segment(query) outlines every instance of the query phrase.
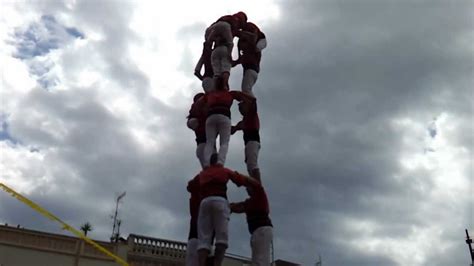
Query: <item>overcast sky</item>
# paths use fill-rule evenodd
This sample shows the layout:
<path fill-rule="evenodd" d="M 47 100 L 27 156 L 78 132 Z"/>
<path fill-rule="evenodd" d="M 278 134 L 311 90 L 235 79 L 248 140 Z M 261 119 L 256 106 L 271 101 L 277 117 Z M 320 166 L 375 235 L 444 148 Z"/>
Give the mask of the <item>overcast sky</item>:
<path fill-rule="evenodd" d="M 1 88 L 0 131 L 0 181 L 22 193 L 75 227 L 88 221 L 95 227 L 89 236 L 106 241 L 111 235 L 115 198 L 123 191 L 128 192 L 119 208 L 123 235 L 136 234 L 186 241 L 188 230 L 188 197 L 185 185 L 199 170 L 193 132 L 186 128 L 185 119 L 194 94 L 201 91 L 200 83 L 193 75 L 194 66 L 200 55 L 205 27 L 222 15 L 245 11 L 267 36 L 268 46 L 263 53 L 260 76 L 254 89 L 259 104 L 262 145 L 260 163 L 263 181 L 269 197 L 274 228 L 275 257 L 311 266 L 321 254 L 324 265 L 469 265 L 469 255 L 464 239 L 464 229 L 474 230 L 474 175 L 473 160 L 474 138 L 474 3 L 468 0 L 438 1 L 378 1 L 372 0 L 308 1 L 163 1 L 58 1 L 22 1 L 2 0 L 0 23 Z M 53 222 L 44 218 L 0 190 L 0 223 L 19 224 L 29 229 L 68 234 Z M 231 215 L 229 252 L 250 256 L 249 239 L 244 216 Z M 227 166 L 245 173 L 242 135 L 238 133 L 231 138 Z M 245 190 L 229 185 L 230 201 L 240 201 L 246 198 Z M 231 72 L 231 87 L 239 90 L 242 71 L 240 65 Z M 234 105 L 232 119 L 235 124 L 241 118 Z"/>

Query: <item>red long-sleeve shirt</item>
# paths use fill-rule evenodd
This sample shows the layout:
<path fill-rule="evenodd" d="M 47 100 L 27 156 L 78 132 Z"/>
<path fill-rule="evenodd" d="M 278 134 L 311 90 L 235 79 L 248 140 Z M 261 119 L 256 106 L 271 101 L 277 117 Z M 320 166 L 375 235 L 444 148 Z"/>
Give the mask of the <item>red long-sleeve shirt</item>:
<path fill-rule="evenodd" d="M 191 195 L 190 194 L 189 205 L 189 209 L 191 218 L 190 221 L 190 228 L 189 232 L 188 239 L 195 238 L 197 238 L 197 223 L 199 212 L 199 207 L 201 199 L 200 194 L 199 174 L 198 176 L 197 174 L 194 178 L 189 181 L 187 186 L 187 190 Z"/>
<path fill-rule="evenodd" d="M 260 142 L 260 137 L 259 132 L 260 126 L 259 117 L 257 111 L 257 106 L 255 100 L 251 105 L 251 110 L 243 116 L 243 119 L 239 122 L 237 123 L 236 128 L 243 131 L 243 136 L 245 144 L 249 141 L 256 141 Z"/>
<path fill-rule="evenodd" d="M 267 196 L 263 186 L 260 185 L 256 186 L 252 186 L 253 194 L 246 200 L 242 202 L 235 204 L 235 210 L 240 210 L 246 213 L 247 222 L 249 231 L 251 234 L 258 228 L 264 226 L 272 226 L 272 223 L 269 217 L 270 210 Z"/>
<path fill-rule="evenodd" d="M 238 186 L 247 185 L 249 181 L 248 181 L 246 177 L 238 173 L 231 170 L 220 165 L 211 165 L 200 172 L 199 176 L 199 180 L 201 199 L 212 196 L 218 196 L 222 197 L 227 198 L 227 184 L 229 180 Z"/>
<path fill-rule="evenodd" d="M 265 34 L 253 23 L 247 22 L 241 30 L 255 34 L 257 37 L 256 42 L 251 42 L 244 38 L 239 38 L 238 45 L 239 53 L 242 52 L 241 58 L 240 58 L 242 65 L 245 69 L 252 69 L 258 72 L 260 71 L 261 51 L 258 51 L 256 45 L 259 40 L 266 38 Z"/>
<path fill-rule="evenodd" d="M 193 103 L 189 111 L 188 119 L 191 118 L 196 118 L 198 121 L 198 125 L 197 129 L 194 130 L 196 137 L 197 144 L 198 143 L 206 142 L 206 138 L 205 125 L 207 116 L 207 112 L 204 104 L 203 104 L 199 102 L 195 102 L 197 103 Z"/>

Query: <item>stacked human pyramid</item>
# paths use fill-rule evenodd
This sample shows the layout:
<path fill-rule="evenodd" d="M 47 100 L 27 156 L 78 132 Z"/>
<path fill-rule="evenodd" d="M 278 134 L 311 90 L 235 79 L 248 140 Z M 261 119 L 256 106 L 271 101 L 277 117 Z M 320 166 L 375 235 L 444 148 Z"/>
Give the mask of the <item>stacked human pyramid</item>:
<path fill-rule="evenodd" d="M 257 112 L 257 102 L 252 89 L 258 77 L 262 49 L 266 48 L 266 39 L 264 34 L 254 23 L 247 21 L 247 16 L 243 11 L 232 15 L 224 15 L 206 29 L 202 54 L 196 66 L 194 74 L 202 81 L 203 93 L 195 94 L 186 125 L 195 132 L 197 145 L 196 153 L 203 170 L 188 182 L 187 189 L 190 193 L 190 213 L 191 217 L 186 259 L 186 265 L 221 265 L 228 245 L 228 223 L 231 213 L 245 213 L 251 237 L 252 265 L 271 265 L 270 251 L 273 237 L 272 224 L 269 215 L 269 203 L 261 180 L 258 157 L 260 147 L 259 120 Z M 249 176 L 244 175 L 224 167 L 230 138 L 237 130 L 242 130 L 245 147 L 245 161 Z M 249 197 L 244 201 L 237 203 L 229 203 L 227 199 L 227 184 L 229 179 L 238 186 L 245 186 Z M 239 64 L 243 65 L 243 73 L 241 91 L 230 90 L 228 82 L 231 68 Z M 239 111 L 244 118 L 233 127 L 231 123 L 231 107 L 234 100 L 239 102 Z M 233 38 L 238 36 L 238 60 L 232 60 Z M 211 261 L 209 257 L 215 239 L 214 255 Z M 215 149 L 217 136 L 219 136 L 219 150 Z M 204 75 L 200 72 L 204 66 Z"/>

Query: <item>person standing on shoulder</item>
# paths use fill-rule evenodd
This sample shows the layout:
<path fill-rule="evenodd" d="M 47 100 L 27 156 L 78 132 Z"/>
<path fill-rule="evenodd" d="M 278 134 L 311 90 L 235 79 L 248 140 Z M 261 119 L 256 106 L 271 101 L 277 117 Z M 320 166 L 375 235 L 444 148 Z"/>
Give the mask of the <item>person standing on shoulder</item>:
<path fill-rule="evenodd" d="M 241 87 L 242 91 L 243 92 L 248 94 L 254 96 L 252 89 L 256 82 L 260 71 L 260 63 L 262 54 L 262 50 L 267 46 L 266 36 L 254 23 L 248 22 L 243 26 L 241 33 L 239 34 L 238 49 L 239 58 L 235 61 L 232 62 L 232 67 L 238 64 L 242 64 L 243 70 L 243 75 Z"/>
<path fill-rule="evenodd" d="M 202 168 L 204 168 L 205 159 L 204 158 L 204 150 L 206 143 L 206 133 L 205 129 L 206 119 L 206 114 L 205 105 L 200 104 L 199 100 L 206 94 L 202 93 L 197 93 L 193 99 L 193 103 L 189 111 L 189 115 L 187 117 L 187 127 L 194 131 L 196 138 L 196 156 L 200 163 Z"/>
<path fill-rule="evenodd" d="M 211 63 L 215 78 L 216 77 L 222 77 L 227 90 L 229 87 L 228 82 L 232 65 L 232 60 L 233 38 L 238 35 L 243 26 L 247 21 L 247 15 L 243 12 L 239 12 L 235 14 L 223 16 L 205 30 L 205 46 L 213 47 L 211 55 Z"/>
<path fill-rule="evenodd" d="M 219 156 L 217 162 L 223 165 L 225 164 L 231 132 L 231 107 L 234 100 L 240 101 L 253 99 L 254 98 L 239 91 L 230 91 L 226 90 L 222 77 L 218 77 L 216 80 L 216 90 L 213 91 L 207 94 L 198 101 L 197 105 L 206 105 L 207 115 L 205 130 L 206 134 L 206 144 L 204 150 L 204 167 L 209 166 L 209 159 L 215 148 L 217 136 L 219 136 L 219 141 L 220 143 L 218 151 Z"/>
<path fill-rule="evenodd" d="M 260 147 L 260 133 L 259 135 L 260 124 L 259 117 L 257 111 L 257 106 L 256 99 L 249 101 L 243 101 L 239 103 L 239 111 L 242 115 L 243 119 L 234 126 L 231 127 L 231 134 L 233 135 L 236 131 L 241 130 L 243 131 L 243 137 L 245 148 L 245 161 L 249 175 L 253 177 L 258 180 L 260 180 L 260 171 L 258 163 L 258 158 Z"/>

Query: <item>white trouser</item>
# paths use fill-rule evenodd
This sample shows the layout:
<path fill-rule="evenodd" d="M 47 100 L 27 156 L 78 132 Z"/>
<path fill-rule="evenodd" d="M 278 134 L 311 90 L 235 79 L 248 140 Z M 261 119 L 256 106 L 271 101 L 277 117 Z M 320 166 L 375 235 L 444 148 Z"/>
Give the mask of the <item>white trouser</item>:
<path fill-rule="evenodd" d="M 244 72 L 242 80 L 241 88 L 243 93 L 245 93 L 254 97 L 254 95 L 252 91 L 252 89 L 256 82 L 258 77 L 258 73 L 255 70 L 251 69 L 246 69 Z"/>
<path fill-rule="evenodd" d="M 252 266 L 269 266 L 271 263 L 271 245 L 273 238 L 273 228 L 270 226 L 263 226 L 256 229 L 253 233 L 251 237 L 251 241 L 250 241 L 252 252 Z"/>
<path fill-rule="evenodd" d="M 251 170 L 259 168 L 258 163 L 258 158 L 260 147 L 260 142 L 256 141 L 248 141 L 246 145 L 245 146 L 245 160 L 248 172 L 249 172 L 250 174 Z"/>
<path fill-rule="evenodd" d="M 214 78 L 208 77 L 204 77 L 202 81 L 202 86 L 205 93 L 208 93 L 214 90 L 215 88 L 215 83 Z"/>
<path fill-rule="evenodd" d="M 265 38 L 258 40 L 258 41 L 256 45 L 257 50 L 256 48 L 256 50 L 259 52 L 263 50 L 265 47 L 266 49 L 267 43 L 266 38 Z"/>
<path fill-rule="evenodd" d="M 219 76 L 224 72 L 229 72 L 230 74 L 231 66 L 232 68 L 230 54 L 227 46 L 222 45 L 217 47 L 212 51 L 211 58 L 211 63 L 213 70 L 215 76 Z"/>
<path fill-rule="evenodd" d="M 207 42 L 211 42 L 218 41 L 219 43 L 223 43 L 223 44 L 231 49 L 233 48 L 233 38 L 232 31 L 231 27 L 229 23 L 222 21 L 220 21 L 215 23 L 206 29 L 205 34 L 205 39 Z"/>
<path fill-rule="evenodd" d="M 206 144 L 207 143 L 198 143 L 196 149 L 196 156 L 198 159 L 202 167 L 203 169 L 205 165 L 205 159 L 204 152 Z"/>
<path fill-rule="evenodd" d="M 230 118 L 224 115 L 220 114 L 214 114 L 209 116 L 206 120 L 206 145 L 204 150 L 204 154 L 205 166 L 210 165 L 210 158 L 216 145 L 216 139 L 219 134 L 219 142 L 220 140 L 218 155 L 218 163 L 224 165 L 226 160 L 226 156 L 228 151 L 228 147 L 230 139 L 231 126 L 231 122 Z"/>
<path fill-rule="evenodd" d="M 199 122 L 197 118 L 189 118 L 187 121 L 187 127 L 192 130 L 196 130 L 199 124 Z"/>
<path fill-rule="evenodd" d="M 205 159 L 204 152 L 206 144 L 207 143 L 199 143 L 196 148 L 196 156 L 198 159 L 200 163 L 202 168 L 206 167 L 205 166 Z M 216 149 L 215 145 L 214 145 L 212 153 L 216 153 Z"/>
<path fill-rule="evenodd" d="M 196 238 L 191 238 L 193 239 L 189 239 L 187 244 L 186 253 L 185 265 L 188 266 L 199 266 L 199 261 L 198 254 L 197 249 L 198 251 L 198 239 Z"/>
<path fill-rule="evenodd" d="M 228 224 L 230 213 L 229 203 L 225 198 L 211 196 L 203 199 L 200 204 L 198 220 L 198 240 L 199 238 L 198 250 L 203 249 L 211 250 L 211 246 L 213 234 L 215 232 L 215 243 L 223 245 L 226 247 L 228 246 Z"/>

